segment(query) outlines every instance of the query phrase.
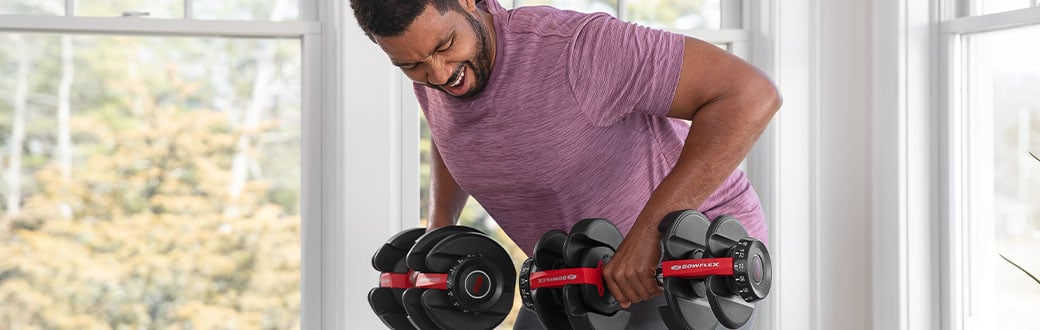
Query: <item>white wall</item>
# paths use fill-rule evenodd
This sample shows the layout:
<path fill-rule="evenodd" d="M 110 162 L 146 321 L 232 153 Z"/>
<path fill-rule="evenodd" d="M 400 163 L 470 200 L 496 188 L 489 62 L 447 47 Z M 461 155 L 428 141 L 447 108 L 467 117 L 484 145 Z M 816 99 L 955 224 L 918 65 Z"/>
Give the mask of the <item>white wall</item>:
<path fill-rule="evenodd" d="M 325 138 L 340 141 L 325 157 L 339 157 L 338 161 L 322 161 L 335 168 L 324 169 L 330 179 L 323 183 L 323 191 L 329 196 L 344 196 L 339 200 L 325 200 L 323 234 L 324 289 L 323 300 L 325 306 L 346 306 L 341 310 L 326 310 L 321 329 L 380 329 L 385 327 L 373 313 L 367 301 L 368 291 L 378 285 L 378 274 L 371 266 L 372 254 L 386 239 L 406 226 L 415 226 L 417 207 L 401 207 L 418 204 L 417 173 L 402 173 L 402 163 L 418 161 L 417 138 L 409 143 L 406 139 L 418 137 L 415 107 L 402 109 L 402 83 L 399 70 L 392 66 L 382 51 L 366 37 L 357 25 L 352 12 L 344 2 L 341 37 L 344 42 L 341 56 L 342 96 L 339 116 L 332 118 L 326 127 Z M 413 125 L 406 134 L 404 128 Z M 403 179 L 416 182 L 402 183 Z"/>
<path fill-rule="evenodd" d="M 871 329 L 871 189 L 871 73 L 871 36 L 870 19 L 871 5 L 869 1 L 820 1 L 819 16 L 819 46 L 820 50 L 817 131 L 818 169 L 817 178 L 816 221 L 817 263 L 816 284 L 818 315 L 816 329 Z"/>
<path fill-rule="evenodd" d="M 774 271 L 777 276 L 766 319 L 763 323 L 773 329 L 875 329 L 872 314 L 872 179 L 872 139 L 871 130 L 872 98 L 872 26 L 870 1 L 776 0 L 764 2 L 766 17 L 755 18 L 773 31 L 754 31 L 755 63 L 773 75 L 786 101 L 769 129 L 755 149 L 750 173 L 763 196 L 772 231 L 771 252 L 777 262 Z"/>

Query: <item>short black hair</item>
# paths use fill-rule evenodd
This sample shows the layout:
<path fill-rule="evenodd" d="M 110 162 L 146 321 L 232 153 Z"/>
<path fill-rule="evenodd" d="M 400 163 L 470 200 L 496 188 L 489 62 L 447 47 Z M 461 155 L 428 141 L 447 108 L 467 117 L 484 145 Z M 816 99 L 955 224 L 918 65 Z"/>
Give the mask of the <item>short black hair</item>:
<path fill-rule="evenodd" d="M 442 14 L 450 10 L 463 10 L 458 0 L 350 0 L 351 7 L 360 26 L 369 38 L 398 36 L 404 33 L 405 29 L 421 14 L 426 7 L 432 4 Z"/>

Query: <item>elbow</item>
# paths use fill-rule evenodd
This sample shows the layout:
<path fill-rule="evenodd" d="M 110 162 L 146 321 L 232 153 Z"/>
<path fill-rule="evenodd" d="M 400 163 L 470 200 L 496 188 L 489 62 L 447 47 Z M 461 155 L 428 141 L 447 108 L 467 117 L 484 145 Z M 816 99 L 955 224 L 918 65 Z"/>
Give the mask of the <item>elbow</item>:
<path fill-rule="evenodd" d="M 748 95 L 751 106 L 759 111 L 767 120 L 773 116 L 781 108 L 783 101 L 782 96 L 778 88 L 771 79 L 759 72 L 748 83 L 748 88 L 744 89 L 753 95 Z"/>

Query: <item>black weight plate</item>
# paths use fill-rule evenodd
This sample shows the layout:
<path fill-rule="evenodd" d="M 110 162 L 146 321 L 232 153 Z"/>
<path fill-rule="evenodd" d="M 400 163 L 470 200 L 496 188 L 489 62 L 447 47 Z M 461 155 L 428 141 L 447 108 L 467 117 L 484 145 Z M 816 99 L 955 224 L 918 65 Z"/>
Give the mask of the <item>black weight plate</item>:
<path fill-rule="evenodd" d="M 623 236 L 615 225 L 608 220 L 604 219 L 583 219 L 574 225 L 565 242 L 563 256 L 567 267 L 579 267 L 584 259 L 585 251 L 592 247 L 599 246 L 603 246 L 608 247 L 612 250 L 616 250 L 623 240 Z"/>
<path fill-rule="evenodd" d="M 710 225 L 708 219 L 702 213 L 692 210 L 685 210 L 671 213 L 664 218 L 659 226 L 659 230 L 661 234 L 664 253 L 664 260 L 676 260 L 700 258 L 699 251 L 707 251 L 707 245 L 706 238 Z"/>
<path fill-rule="evenodd" d="M 417 238 L 426 231 L 422 228 L 414 228 L 399 232 L 391 237 L 377 250 L 372 259 L 372 266 L 379 272 L 406 273 L 410 270 L 405 262 L 405 256 Z M 373 288 L 367 297 L 373 310 L 383 323 L 392 329 L 415 329 L 407 319 L 407 314 L 402 304 L 402 296 L 405 289 L 397 288 Z"/>
<path fill-rule="evenodd" d="M 678 278 L 665 278 L 663 286 L 667 306 L 658 309 L 670 329 L 705 330 L 713 330 L 718 323 L 707 299 L 703 280 L 689 280 Z M 677 328 L 673 325 L 683 325 Z"/>
<path fill-rule="evenodd" d="M 454 318 L 466 316 L 472 320 L 464 325 L 468 327 L 487 325 L 493 326 L 501 323 L 512 308 L 515 286 L 517 282 L 515 269 L 508 253 L 494 240 L 480 233 L 457 233 L 446 237 L 433 247 L 427 255 L 426 264 L 433 272 L 449 274 L 448 291 L 428 292 L 424 294 L 423 302 L 430 316 L 441 326 L 455 325 Z M 468 291 L 468 276 L 478 272 L 483 274 L 478 276 L 486 283 L 487 291 L 481 289 L 478 297 Z M 445 311 L 452 308 L 458 312 L 453 314 Z M 451 303 L 446 304 L 441 299 L 441 295 Z"/>
<path fill-rule="evenodd" d="M 625 329 L 631 314 L 627 311 L 622 310 L 605 286 L 603 295 L 599 295 L 599 288 L 593 285 L 568 285 L 563 288 L 563 303 L 567 312 L 570 323 L 574 329 Z M 572 268 L 578 267 L 589 268 L 594 268 L 608 261 L 623 239 L 623 236 L 614 224 L 605 219 L 583 219 L 574 225 L 564 244 L 564 261 L 567 267 Z"/>
<path fill-rule="evenodd" d="M 512 269 L 513 265 L 509 255 L 500 244 L 484 234 L 477 232 L 467 232 L 465 233 L 456 233 L 440 240 L 437 244 L 433 245 L 426 254 L 425 264 L 431 272 L 442 273 L 448 272 L 458 261 L 467 256 L 481 256 L 491 260 L 504 269 Z M 515 280 L 515 271 L 511 271 L 512 277 Z"/>
<path fill-rule="evenodd" d="M 585 306 L 591 312 L 607 315 L 611 315 L 621 309 L 620 305 L 605 286 L 604 282 L 603 294 L 598 293 L 600 288 L 593 285 L 572 285 L 580 287 L 584 298 L 583 299 Z M 587 249 L 581 264 L 578 267 L 596 268 L 600 263 L 606 264 L 613 255 L 615 251 L 609 247 L 603 246 L 598 246 Z"/>
<path fill-rule="evenodd" d="M 449 291 L 439 290 L 426 290 L 422 295 L 421 299 L 423 307 L 435 324 L 445 329 L 471 329 L 478 330 L 493 329 L 503 321 L 507 316 L 511 308 L 512 302 L 512 295 L 507 299 L 502 299 L 499 306 L 505 306 L 505 308 L 495 308 L 482 312 L 467 312 L 459 309 L 459 306 L 455 305 L 456 300 L 451 298 L 448 294 Z"/>
<path fill-rule="evenodd" d="M 544 288 L 540 289 L 536 289 L 531 292 L 533 302 L 535 306 L 534 311 L 543 327 L 548 330 L 559 330 L 572 329 L 564 307 L 561 302 L 563 293 L 561 288 Z"/>
<path fill-rule="evenodd" d="M 558 230 L 550 230 L 543 235 L 536 244 L 533 251 L 533 255 L 534 261 L 538 268 L 544 270 L 558 269 L 565 268 L 565 262 L 563 259 L 563 250 L 567 237 L 565 232 Z"/>
<path fill-rule="evenodd" d="M 369 293 L 368 298 L 370 305 L 375 313 L 384 324 L 391 329 L 397 330 L 416 329 L 407 319 L 407 313 L 400 302 L 401 298 L 400 295 L 405 291 L 401 289 L 381 288 L 373 288 Z"/>
<path fill-rule="evenodd" d="M 402 296 L 402 304 L 408 316 L 409 322 L 416 328 L 420 330 L 445 330 L 440 327 L 432 320 L 423 306 L 422 297 L 423 293 L 428 289 L 416 288 L 410 288 L 405 290 Z"/>
<path fill-rule="evenodd" d="M 475 233 L 480 233 L 475 229 L 470 227 L 453 225 L 438 228 L 428 232 L 418 238 L 413 246 L 409 251 L 406 258 L 406 265 L 413 270 L 421 272 L 435 272 L 426 265 L 426 256 L 431 249 L 444 238 L 451 235 L 464 232 Z"/>
<path fill-rule="evenodd" d="M 748 233 L 741 223 L 735 217 L 724 215 L 715 219 L 711 224 L 708 230 L 707 239 L 708 252 L 711 257 L 720 258 L 729 256 L 729 250 L 742 239 L 748 237 Z"/>
<path fill-rule="evenodd" d="M 658 309 L 669 329 L 706 330 L 713 330 L 718 325 L 707 297 L 704 279 L 673 278 L 665 278 L 662 287 L 667 305 Z M 710 224 L 707 217 L 698 211 L 694 210 L 684 210 L 671 213 L 664 218 L 659 226 L 661 234 L 664 260 L 675 260 L 698 259 L 707 257 L 708 245 L 707 241 Z"/>
<path fill-rule="evenodd" d="M 414 228 L 401 231 L 388 239 L 386 243 L 379 248 L 373 256 L 372 261 L 372 265 L 376 270 L 381 272 L 404 273 L 409 271 L 407 264 L 405 262 L 405 257 L 417 239 L 425 233 L 425 228 Z"/>
<path fill-rule="evenodd" d="M 629 312 L 625 310 L 619 310 L 612 315 L 602 314 L 588 309 L 585 300 L 585 295 L 582 288 L 589 285 L 566 285 L 563 289 L 564 304 L 571 327 L 576 330 L 604 330 L 625 329 L 631 316 Z"/>
<path fill-rule="evenodd" d="M 753 302 L 766 298 L 771 288 L 771 259 L 767 249 L 763 243 L 752 238 L 744 238 L 732 250 L 734 261 L 734 277 L 727 280 L 731 287 L 731 291 L 739 295 L 747 302 Z"/>
<path fill-rule="evenodd" d="M 562 288 L 540 288 L 538 289 L 529 289 L 529 296 L 526 300 L 532 304 L 527 308 L 536 314 L 541 325 L 548 330 L 564 330 L 571 329 L 562 301 Z M 536 244 L 531 258 L 523 265 L 530 268 L 526 271 L 528 278 L 520 278 L 521 283 L 529 286 L 529 277 L 530 273 L 547 270 L 565 268 L 562 253 L 567 234 L 559 230 L 552 230 L 545 233 Z"/>
<path fill-rule="evenodd" d="M 709 276 L 706 281 L 707 287 L 707 299 L 711 306 L 712 312 L 722 325 L 730 329 L 736 329 L 744 325 L 750 319 L 757 304 L 746 302 L 738 295 L 731 292 L 725 277 L 717 276 Z"/>

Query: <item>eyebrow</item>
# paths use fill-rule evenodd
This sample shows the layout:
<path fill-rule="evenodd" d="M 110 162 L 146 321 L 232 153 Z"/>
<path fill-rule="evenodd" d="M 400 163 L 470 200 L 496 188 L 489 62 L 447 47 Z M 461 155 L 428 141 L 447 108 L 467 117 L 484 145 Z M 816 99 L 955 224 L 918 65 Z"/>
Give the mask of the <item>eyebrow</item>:
<path fill-rule="evenodd" d="M 448 35 L 441 39 L 439 43 L 436 45 L 434 49 L 428 52 L 429 55 L 425 58 L 431 57 L 435 52 L 442 47 L 452 39 L 456 36 L 456 31 L 452 30 Z M 398 67 L 404 67 L 419 63 L 417 62 L 401 62 L 391 61 L 392 64 Z"/>

